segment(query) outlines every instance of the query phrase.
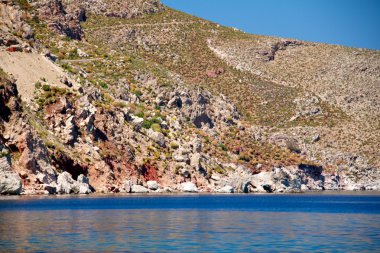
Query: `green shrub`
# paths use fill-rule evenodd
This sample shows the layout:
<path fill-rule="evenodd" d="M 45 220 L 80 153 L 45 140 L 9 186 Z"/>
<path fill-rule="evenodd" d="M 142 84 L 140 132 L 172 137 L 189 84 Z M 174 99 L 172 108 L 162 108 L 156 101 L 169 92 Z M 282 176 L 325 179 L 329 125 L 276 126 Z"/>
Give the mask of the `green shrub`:
<path fill-rule="evenodd" d="M 170 145 L 171 148 L 174 149 L 178 149 L 179 147 L 179 145 L 177 143 L 173 142 L 171 142 Z"/>
<path fill-rule="evenodd" d="M 150 129 L 153 123 L 151 122 L 153 121 L 148 120 L 144 120 L 142 124 L 142 127 L 146 129 Z"/>
<path fill-rule="evenodd" d="M 219 144 L 219 146 L 223 151 L 227 151 L 228 150 L 227 147 L 223 144 Z"/>
<path fill-rule="evenodd" d="M 133 92 L 137 97 L 141 97 L 143 94 L 141 90 L 137 89 Z"/>
<path fill-rule="evenodd" d="M 50 85 L 45 84 L 43 85 L 42 86 L 42 90 L 45 91 L 50 91 L 51 89 Z"/>
<path fill-rule="evenodd" d="M 104 81 L 99 81 L 99 85 L 104 89 L 108 89 L 108 87 L 107 83 L 103 82 Z"/>
<path fill-rule="evenodd" d="M 78 55 L 77 49 L 72 50 L 69 54 L 69 59 L 74 59 L 79 56 Z"/>
<path fill-rule="evenodd" d="M 156 123 L 154 123 L 151 125 L 151 129 L 156 132 L 161 132 L 162 130 L 160 125 Z"/>
<path fill-rule="evenodd" d="M 137 117 L 144 118 L 145 114 L 144 116 L 144 112 L 141 111 L 135 114 Z"/>
<path fill-rule="evenodd" d="M 40 89 L 42 86 L 41 82 L 36 82 L 35 84 L 35 88 L 38 89 Z"/>

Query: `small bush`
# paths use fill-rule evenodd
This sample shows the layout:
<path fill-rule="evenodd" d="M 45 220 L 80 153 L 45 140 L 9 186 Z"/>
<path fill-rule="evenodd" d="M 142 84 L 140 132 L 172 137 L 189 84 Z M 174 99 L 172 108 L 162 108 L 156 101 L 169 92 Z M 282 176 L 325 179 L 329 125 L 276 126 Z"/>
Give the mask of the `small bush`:
<path fill-rule="evenodd" d="M 139 112 L 135 114 L 137 117 L 144 118 L 145 114 L 144 116 L 144 112 L 140 112 L 142 111 Z"/>
<path fill-rule="evenodd" d="M 162 130 L 160 125 L 156 123 L 154 123 L 151 125 L 151 129 L 156 132 L 161 132 Z"/>
<path fill-rule="evenodd" d="M 173 142 L 171 142 L 170 145 L 171 148 L 174 149 L 178 149 L 179 147 L 179 145 L 177 143 Z"/>
<path fill-rule="evenodd" d="M 51 89 L 50 85 L 45 84 L 43 85 L 42 86 L 42 90 L 45 91 L 50 91 Z"/>
<path fill-rule="evenodd" d="M 99 81 L 99 85 L 104 89 L 108 89 L 108 87 L 107 83 L 103 82 L 104 81 Z"/>
<path fill-rule="evenodd" d="M 229 149 L 223 144 L 219 144 L 219 146 L 223 151 L 227 151 Z"/>
<path fill-rule="evenodd" d="M 239 160 L 246 161 L 244 162 L 249 162 L 250 161 L 250 157 L 247 153 L 243 153 L 239 155 Z"/>
<path fill-rule="evenodd" d="M 153 121 L 148 120 L 144 120 L 142 124 L 142 127 L 146 129 L 150 129 L 153 123 L 151 122 Z"/>
<path fill-rule="evenodd" d="M 141 97 L 143 94 L 141 90 L 137 89 L 133 92 L 137 97 Z"/>
<path fill-rule="evenodd" d="M 42 86 L 41 82 L 36 82 L 35 84 L 35 88 L 38 89 L 40 89 Z"/>

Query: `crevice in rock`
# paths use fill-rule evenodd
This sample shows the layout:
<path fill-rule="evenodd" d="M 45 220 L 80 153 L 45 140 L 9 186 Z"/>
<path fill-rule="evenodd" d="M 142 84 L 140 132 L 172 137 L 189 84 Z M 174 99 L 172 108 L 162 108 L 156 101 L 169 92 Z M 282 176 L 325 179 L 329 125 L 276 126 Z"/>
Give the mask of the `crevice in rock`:
<path fill-rule="evenodd" d="M 80 174 L 87 176 L 88 172 L 88 170 L 87 166 L 80 164 L 76 161 L 74 160 L 66 154 L 61 152 L 53 152 L 55 153 L 51 156 L 52 158 L 52 164 L 59 170 L 65 171 L 69 172 L 74 180 L 78 180 L 77 179 Z"/>

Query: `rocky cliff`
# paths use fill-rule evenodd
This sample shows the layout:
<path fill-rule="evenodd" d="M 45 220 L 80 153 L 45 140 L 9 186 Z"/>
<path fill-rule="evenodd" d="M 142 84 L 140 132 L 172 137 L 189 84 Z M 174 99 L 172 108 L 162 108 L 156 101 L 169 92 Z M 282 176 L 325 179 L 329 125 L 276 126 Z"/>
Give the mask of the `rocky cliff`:
<path fill-rule="evenodd" d="M 296 41 L 262 37 L 257 42 L 249 35 L 166 8 L 156 0 L 116 1 L 47 0 L 30 2 L 16 1 L 0 1 L 0 107 L 0 194 L 51 194 L 128 192 L 133 193 L 158 192 L 297 192 L 313 190 L 379 190 L 380 180 L 378 153 L 379 128 L 376 114 L 379 78 L 376 68 L 380 58 L 378 52 L 343 48 Z M 338 55 L 345 61 L 337 66 L 332 59 L 317 59 L 314 55 Z M 294 61 L 315 61 L 306 70 Z M 344 75 L 347 89 L 337 87 Z M 359 71 L 346 71 L 348 66 Z"/>

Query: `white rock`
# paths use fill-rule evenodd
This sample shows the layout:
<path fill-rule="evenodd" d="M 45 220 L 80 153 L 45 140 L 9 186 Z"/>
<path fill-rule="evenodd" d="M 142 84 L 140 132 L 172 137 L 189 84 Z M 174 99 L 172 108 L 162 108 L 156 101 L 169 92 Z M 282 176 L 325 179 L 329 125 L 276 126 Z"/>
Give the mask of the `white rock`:
<path fill-rule="evenodd" d="M 85 58 L 90 56 L 82 50 L 78 48 L 77 51 L 78 56 L 80 57 L 84 57 Z"/>
<path fill-rule="evenodd" d="M 0 159 L 0 194 L 20 194 L 22 189 L 22 185 L 20 176 L 15 172 L 12 169 L 9 160 L 5 157 L 1 158 Z"/>
<path fill-rule="evenodd" d="M 221 179 L 219 175 L 215 174 L 212 174 L 211 179 L 217 181 L 219 181 Z"/>
<path fill-rule="evenodd" d="M 77 182 L 72 178 L 71 174 L 67 172 L 64 172 L 58 175 L 57 184 L 57 192 L 61 194 L 69 194 L 73 192 L 74 192 L 74 188 L 77 184 Z"/>
<path fill-rule="evenodd" d="M 130 193 L 132 189 L 132 182 L 130 180 L 126 180 L 124 183 L 124 188 L 127 193 Z"/>
<path fill-rule="evenodd" d="M 86 183 L 78 183 L 79 192 L 77 193 L 82 194 L 88 194 L 92 193 L 92 192 L 88 184 Z"/>
<path fill-rule="evenodd" d="M 234 193 L 234 188 L 232 186 L 228 185 L 225 186 L 218 190 L 219 193 Z"/>
<path fill-rule="evenodd" d="M 164 147 L 165 147 L 165 138 L 163 134 L 159 132 L 156 132 L 151 129 L 150 128 L 147 132 L 147 136 L 159 145 L 159 146 Z"/>
<path fill-rule="evenodd" d="M 79 175 L 78 177 L 78 181 L 74 180 L 71 175 L 71 174 L 67 172 L 63 172 L 58 176 L 57 183 L 57 193 L 62 194 L 68 194 L 72 193 L 79 194 L 88 194 L 92 192 L 88 183 L 88 178 L 87 178 L 83 175 Z"/>
<path fill-rule="evenodd" d="M 149 191 L 148 189 L 143 186 L 139 185 L 133 185 L 131 188 L 131 192 L 134 193 L 148 193 Z"/>
<path fill-rule="evenodd" d="M 190 182 L 184 182 L 186 183 L 182 183 L 180 186 L 181 191 L 186 192 L 198 192 L 198 189 L 194 183 Z"/>
<path fill-rule="evenodd" d="M 158 183 L 156 182 L 158 181 L 147 181 L 147 185 L 148 189 L 153 190 L 157 190 L 159 187 Z"/>
<path fill-rule="evenodd" d="M 78 183 L 82 183 L 89 184 L 89 179 L 82 174 L 80 174 L 77 179 Z"/>
<path fill-rule="evenodd" d="M 190 161 L 190 165 L 195 169 L 198 170 L 200 166 L 200 162 L 201 156 L 199 153 L 194 153 L 196 154 L 191 155 Z"/>
<path fill-rule="evenodd" d="M 132 123 L 131 121 L 133 128 L 134 126 L 134 130 L 139 131 L 141 129 L 143 121 L 144 121 L 144 119 L 136 116 L 132 116 L 131 119 L 132 117 Z"/>

